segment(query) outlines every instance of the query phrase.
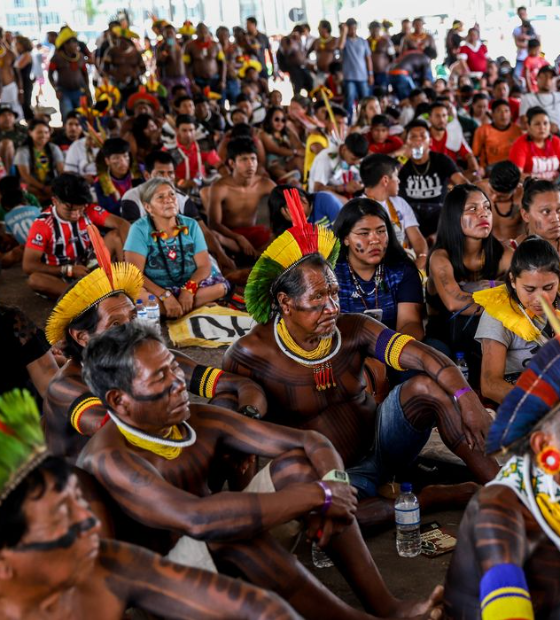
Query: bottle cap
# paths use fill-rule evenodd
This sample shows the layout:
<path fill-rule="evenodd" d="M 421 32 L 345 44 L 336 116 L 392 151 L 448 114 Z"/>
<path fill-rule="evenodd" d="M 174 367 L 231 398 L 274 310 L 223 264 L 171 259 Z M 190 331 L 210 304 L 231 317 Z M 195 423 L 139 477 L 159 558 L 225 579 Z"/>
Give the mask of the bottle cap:
<path fill-rule="evenodd" d="M 143 303 L 142 299 L 137 299 L 136 301 L 136 305 L 138 305 L 143 304 Z"/>
<path fill-rule="evenodd" d="M 150 294 L 148 298 L 151 301 L 156 299 L 155 295 L 151 294 Z"/>
<path fill-rule="evenodd" d="M 402 493 L 408 493 L 412 492 L 412 484 L 408 482 L 403 482 L 402 484 L 401 482 L 400 488 Z"/>
<path fill-rule="evenodd" d="M 457 352 L 456 355 L 457 359 L 463 359 L 464 357 L 464 353 L 462 352 Z"/>

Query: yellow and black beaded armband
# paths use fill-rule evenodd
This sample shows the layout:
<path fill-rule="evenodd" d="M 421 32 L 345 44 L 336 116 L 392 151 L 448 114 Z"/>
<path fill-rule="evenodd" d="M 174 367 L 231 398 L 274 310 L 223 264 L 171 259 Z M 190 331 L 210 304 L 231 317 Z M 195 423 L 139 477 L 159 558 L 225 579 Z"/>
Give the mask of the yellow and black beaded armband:
<path fill-rule="evenodd" d="M 70 408 L 70 422 L 73 428 L 79 433 L 83 435 L 84 433 L 80 426 L 80 420 L 85 412 L 89 409 L 93 407 L 103 406 L 102 400 L 94 396 L 91 392 L 87 392 L 76 399 L 72 404 Z"/>
<path fill-rule="evenodd" d="M 198 365 L 194 368 L 189 387 L 189 391 L 194 394 L 207 398 L 212 398 L 215 394 L 217 384 L 224 371 L 208 366 Z"/>
<path fill-rule="evenodd" d="M 400 364 L 400 357 L 403 349 L 411 340 L 415 340 L 412 336 L 401 334 L 387 328 L 379 334 L 376 345 L 375 353 L 376 358 L 393 368 L 400 371 L 404 370 Z"/>

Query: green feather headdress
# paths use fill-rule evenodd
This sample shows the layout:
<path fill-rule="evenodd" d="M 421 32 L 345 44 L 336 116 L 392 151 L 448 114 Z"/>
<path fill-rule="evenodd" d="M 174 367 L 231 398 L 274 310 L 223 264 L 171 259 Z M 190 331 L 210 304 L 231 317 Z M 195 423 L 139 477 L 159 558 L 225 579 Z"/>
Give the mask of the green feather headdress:
<path fill-rule="evenodd" d="M 36 402 L 27 390 L 15 390 L 0 396 L 0 505 L 8 496 L 34 468 L 38 466 L 48 455 L 43 433 L 40 424 L 40 417 Z"/>
<path fill-rule="evenodd" d="M 284 195 L 292 220 L 293 226 L 283 233 L 263 252 L 250 273 L 245 291 L 245 299 L 248 311 L 257 322 L 265 323 L 271 318 L 272 308 L 272 299 L 271 288 L 274 282 L 288 270 L 293 268 L 307 256 L 311 254 L 320 254 L 334 268 L 339 254 L 340 244 L 334 233 L 325 227 L 312 225 L 307 222 L 306 218 L 297 189 L 284 190 Z"/>

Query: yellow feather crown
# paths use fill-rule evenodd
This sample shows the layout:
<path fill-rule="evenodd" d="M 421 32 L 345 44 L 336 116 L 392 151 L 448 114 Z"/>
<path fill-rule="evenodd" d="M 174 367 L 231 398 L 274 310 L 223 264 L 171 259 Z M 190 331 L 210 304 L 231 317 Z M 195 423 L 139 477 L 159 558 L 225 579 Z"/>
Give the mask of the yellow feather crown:
<path fill-rule="evenodd" d="M 134 303 L 143 285 L 143 275 L 135 265 L 128 263 L 116 263 L 111 265 L 113 276 L 114 288 L 102 268 L 97 268 L 80 280 L 60 298 L 47 321 L 46 328 L 46 336 L 51 346 L 65 338 L 65 332 L 68 325 L 88 310 L 108 297 L 115 294 L 125 293 Z"/>

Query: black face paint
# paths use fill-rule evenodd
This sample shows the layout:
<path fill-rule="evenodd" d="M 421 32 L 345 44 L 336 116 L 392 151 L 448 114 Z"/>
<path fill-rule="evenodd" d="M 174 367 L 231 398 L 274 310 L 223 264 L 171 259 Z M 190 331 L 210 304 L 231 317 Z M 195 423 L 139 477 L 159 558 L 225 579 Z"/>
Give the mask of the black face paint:
<path fill-rule="evenodd" d="M 356 252 L 362 254 L 360 253 L 365 253 L 365 250 L 362 246 L 360 242 L 356 242 Z"/>
<path fill-rule="evenodd" d="M 170 394 L 172 390 L 176 389 L 180 382 L 173 382 L 169 388 L 167 388 L 161 392 L 153 395 L 146 395 L 136 394 L 132 392 L 130 395 L 136 400 L 142 402 L 154 402 L 162 399 Z"/>
<path fill-rule="evenodd" d="M 37 542 L 17 545 L 16 550 L 21 552 L 32 551 L 46 552 L 57 549 L 67 549 L 74 544 L 79 534 L 87 531 L 93 528 L 98 524 L 98 520 L 94 517 L 89 518 L 70 527 L 70 528 L 66 534 L 55 540 L 46 542 Z"/>

